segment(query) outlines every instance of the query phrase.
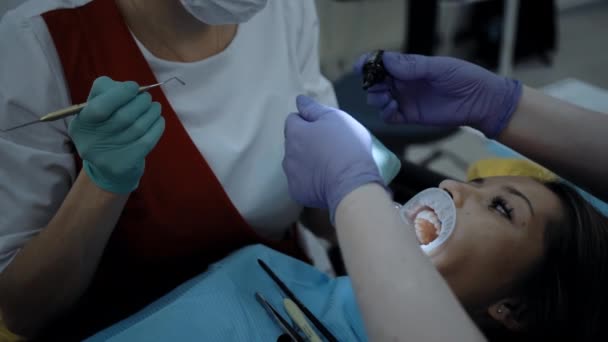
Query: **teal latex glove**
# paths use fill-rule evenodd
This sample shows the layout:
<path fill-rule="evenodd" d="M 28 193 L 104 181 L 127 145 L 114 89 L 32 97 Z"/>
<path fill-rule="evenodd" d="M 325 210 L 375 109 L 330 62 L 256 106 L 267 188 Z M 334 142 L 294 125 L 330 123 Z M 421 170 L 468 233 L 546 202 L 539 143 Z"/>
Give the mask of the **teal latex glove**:
<path fill-rule="evenodd" d="M 158 142 L 164 130 L 164 120 L 161 115 L 161 107 L 159 103 L 153 102 L 150 94 L 145 93 L 138 94 L 139 85 L 134 82 L 116 82 L 107 77 L 100 77 L 94 83 L 89 96 L 88 104 L 71 122 L 69 126 L 69 134 L 83 162 L 84 170 L 96 185 L 105 190 L 113 193 L 126 194 L 136 189 L 143 174 L 145 165 L 145 158 Z"/>

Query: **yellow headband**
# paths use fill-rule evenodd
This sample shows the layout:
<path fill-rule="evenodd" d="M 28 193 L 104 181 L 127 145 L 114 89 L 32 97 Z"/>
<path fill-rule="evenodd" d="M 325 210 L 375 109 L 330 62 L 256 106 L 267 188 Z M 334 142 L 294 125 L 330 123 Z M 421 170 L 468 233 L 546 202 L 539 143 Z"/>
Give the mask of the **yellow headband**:
<path fill-rule="evenodd" d="M 467 173 L 467 178 L 469 181 L 474 179 L 501 176 L 524 176 L 533 178 L 542 181 L 553 181 L 559 179 L 556 175 L 543 167 L 531 161 L 523 159 L 505 158 L 493 158 L 480 160 L 471 165 Z"/>

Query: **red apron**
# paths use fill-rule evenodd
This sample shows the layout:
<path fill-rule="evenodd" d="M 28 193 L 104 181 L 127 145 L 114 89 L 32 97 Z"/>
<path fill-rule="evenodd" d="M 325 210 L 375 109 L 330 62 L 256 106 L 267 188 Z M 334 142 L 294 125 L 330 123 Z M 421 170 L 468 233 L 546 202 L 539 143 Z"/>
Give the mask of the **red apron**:
<path fill-rule="evenodd" d="M 138 189 L 132 194 L 109 242 L 90 288 L 71 312 L 58 320 L 45 335 L 45 339 L 66 341 L 83 338 L 135 312 L 186 280 L 204 271 L 209 264 L 246 245 L 263 243 L 282 252 L 298 257 L 304 257 L 293 239 L 277 242 L 265 240 L 255 233 L 235 208 L 216 177 L 188 135 L 160 88 L 156 88 L 150 92 L 154 99 L 162 104 L 166 127 L 164 134 L 159 143 L 146 159 L 146 168 Z M 106 75 L 116 80 L 134 80 L 142 86 L 158 82 L 140 51 L 113 0 L 94 0 L 81 7 L 51 11 L 43 15 L 60 58 L 73 103 L 85 102 L 92 84 L 98 76 Z"/>

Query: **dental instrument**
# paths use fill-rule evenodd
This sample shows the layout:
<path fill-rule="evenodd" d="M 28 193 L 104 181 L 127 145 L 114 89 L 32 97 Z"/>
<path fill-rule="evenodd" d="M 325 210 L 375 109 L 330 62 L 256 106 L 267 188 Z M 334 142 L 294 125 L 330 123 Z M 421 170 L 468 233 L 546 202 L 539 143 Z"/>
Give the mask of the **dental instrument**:
<path fill-rule="evenodd" d="M 260 293 L 256 292 L 255 295 L 257 301 L 265 308 L 268 313 L 275 321 L 288 336 L 294 341 L 301 342 L 305 342 L 304 340 L 295 330 L 278 312 Z"/>
<path fill-rule="evenodd" d="M 79 112 L 87 106 L 88 102 L 79 104 L 73 105 L 66 108 L 49 113 L 36 120 L 32 121 L 22 124 L 6 129 L 0 130 L 2 132 L 7 132 L 38 123 L 55 121 L 60 119 L 78 114 Z M 178 77 L 173 77 L 164 81 L 154 84 L 145 86 L 141 86 L 138 91 L 138 95 L 139 94 L 146 91 L 163 85 L 171 81 L 176 80 L 183 86 L 187 84 Z"/>
<path fill-rule="evenodd" d="M 287 297 L 293 301 L 304 314 L 313 324 L 329 342 L 338 342 L 337 338 L 326 328 L 324 324 L 320 322 L 312 312 L 305 307 L 289 289 L 278 277 L 269 267 L 265 262 L 258 258 L 258 263 L 262 268 L 279 287 L 284 293 Z"/>
<path fill-rule="evenodd" d="M 374 85 L 382 81 L 386 78 L 387 74 L 383 61 L 382 57 L 384 53 L 384 50 L 379 50 L 371 54 L 364 64 L 362 69 L 363 73 L 363 90 L 367 90 Z"/>
<path fill-rule="evenodd" d="M 284 307 L 290 317 L 295 324 L 304 334 L 307 338 L 309 342 L 322 342 L 322 341 L 308 322 L 304 314 L 292 300 L 286 297 L 283 301 Z"/>

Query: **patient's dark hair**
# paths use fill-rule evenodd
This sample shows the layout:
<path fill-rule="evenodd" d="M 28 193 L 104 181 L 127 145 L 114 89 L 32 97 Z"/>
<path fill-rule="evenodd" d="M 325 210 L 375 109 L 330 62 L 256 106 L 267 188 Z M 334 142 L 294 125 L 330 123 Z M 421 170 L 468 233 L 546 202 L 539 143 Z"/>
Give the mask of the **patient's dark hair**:
<path fill-rule="evenodd" d="M 570 341 L 608 341 L 608 294 L 608 219 L 598 211 L 573 188 L 561 182 L 545 183 L 546 187 L 560 198 L 564 212 L 560 220 L 548 224 L 545 231 L 545 256 L 518 288 L 516 295 L 524 303 L 518 317 L 525 325 L 524 330 L 515 334 L 491 324 L 487 326 L 481 325 L 490 341 L 544 341 L 553 338 Z"/>

